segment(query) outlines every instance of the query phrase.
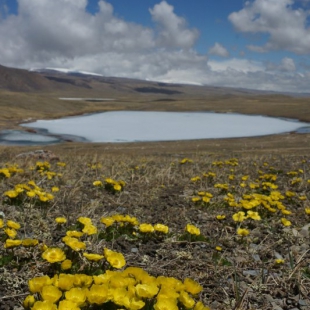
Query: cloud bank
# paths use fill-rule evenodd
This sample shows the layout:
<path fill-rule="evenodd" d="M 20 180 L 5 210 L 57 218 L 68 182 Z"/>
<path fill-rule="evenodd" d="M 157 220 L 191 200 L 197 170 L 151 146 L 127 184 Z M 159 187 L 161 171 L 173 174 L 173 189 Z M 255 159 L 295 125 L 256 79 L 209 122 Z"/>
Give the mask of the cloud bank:
<path fill-rule="evenodd" d="M 0 64 L 13 67 L 32 68 L 54 67 L 93 72 L 105 75 L 181 83 L 207 84 L 221 86 L 252 88 L 267 90 L 300 92 L 308 90 L 310 79 L 310 72 L 299 73 L 293 60 L 285 56 L 279 64 L 266 64 L 230 57 L 229 51 L 217 41 L 204 55 L 199 53 L 194 49 L 199 36 L 199 31 L 189 25 L 185 19 L 174 12 L 174 7 L 166 1 L 159 2 L 146 13 L 150 15 L 154 24 L 152 28 L 126 21 L 115 14 L 109 1 L 99 0 L 99 11 L 93 15 L 86 11 L 87 0 L 18 0 L 18 15 L 0 15 Z M 229 19 L 238 32 L 264 32 L 270 35 L 268 42 L 263 46 L 248 46 L 249 49 L 261 52 L 278 49 L 286 49 L 300 54 L 309 52 L 310 42 L 310 34 L 305 25 L 308 11 L 300 9 L 295 11 L 291 6 L 294 0 L 256 0 L 247 3 L 243 9 L 229 15 Z M 215 55 L 226 58 L 221 61 L 210 60 L 207 55 Z"/>

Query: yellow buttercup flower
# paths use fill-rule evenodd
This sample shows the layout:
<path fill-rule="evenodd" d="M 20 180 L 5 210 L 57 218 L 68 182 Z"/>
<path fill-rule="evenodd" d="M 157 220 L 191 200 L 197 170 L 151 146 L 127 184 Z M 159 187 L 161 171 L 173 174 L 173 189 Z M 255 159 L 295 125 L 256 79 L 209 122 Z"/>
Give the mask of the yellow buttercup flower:
<path fill-rule="evenodd" d="M 17 230 L 20 229 L 21 225 L 20 227 L 20 224 L 11 220 L 7 220 L 7 224 L 6 222 L 7 227 Z"/>
<path fill-rule="evenodd" d="M 97 227 L 91 224 L 87 224 L 87 226 L 86 224 L 82 230 L 82 232 L 88 235 L 92 235 L 97 233 Z"/>
<path fill-rule="evenodd" d="M 43 300 L 44 300 L 51 301 L 49 302 L 55 303 L 59 300 L 62 295 L 62 292 L 56 287 L 52 285 L 46 285 L 48 286 L 43 286 L 43 287 L 40 294 Z"/>
<path fill-rule="evenodd" d="M 99 285 L 93 284 L 87 293 L 87 299 L 90 304 L 95 304 L 99 305 L 108 302 L 110 299 L 109 287 L 108 284 L 101 284 Z"/>
<path fill-rule="evenodd" d="M 310 215 L 310 207 L 306 207 L 308 208 L 305 208 L 305 213 L 308 215 Z"/>
<path fill-rule="evenodd" d="M 26 309 L 30 309 L 32 307 L 36 300 L 34 296 L 35 295 L 29 295 L 24 299 L 23 303 L 23 307 Z"/>
<path fill-rule="evenodd" d="M 15 190 L 11 190 L 4 192 L 4 195 L 10 198 L 16 198 L 19 194 L 19 192 Z"/>
<path fill-rule="evenodd" d="M 66 235 L 70 237 L 78 238 L 82 236 L 83 236 L 83 232 L 77 231 L 68 231 L 67 230 Z"/>
<path fill-rule="evenodd" d="M 2 220 L 0 217 L 0 228 L 3 228 L 4 224 L 3 218 Z"/>
<path fill-rule="evenodd" d="M 61 264 L 61 269 L 63 270 L 67 270 L 71 268 L 72 266 L 72 261 L 68 259 L 64 260 Z"/>
<path fill-rule="evenodd" d="M 78 305 L 72 301 L 68 300 L 64 300 L 60 301 L 58 306 L 58 310 L 80 310 L 80 306 L 79 308 Z"/>
<path fill-rule="evenodd" d="M 82 288 L 83 287 L 90 287 L 93 282 L 93 280 L 92 276 L 89 276 L 85 274 L 75 274 L 74 277 L 74 285 Z"/>
<path fill-rule="evenodd" d="M 4 247 L 7 248 L 17 247 L 18 246 L 22 244 L 22 240 L 17 240 L 7 239 L 5 242 L 5 243 Z"/>
<path fill-rule="evenodd" d="M 96 262 L 104 258 L 104 256 L 102 255 L 90 253 L 85 253 L 84 251 L 83 255 L 86 259 L 92 261 L 96 261 Z"/>
<path fill-rule="evenodd" d="M 139 228 L 140 232 L 146 233 L 150 233 L 154 231 L 154 227 L 151 224 L 143 223 L 139 225 Z"/>
<path fill-rule="evenodd" d="M 165 225 L 161 224 L 155 224 L 154 226 L 154 230 L 160 232 L 165 233 L 163 234 L 167 234 L 169 230 L 169 227 Z"/>
<path fill-rule="evenodd" d="M 101 187 L 103 186 L 102 182 L 99 180 L 95 181 L 93 183 L 94 186 Z"/>
<path fill-rule="evenodd" d="M 202 302 L 198 301 L 195 306 L 194 309 L 195 310 L 211 310 L 209 307 L 205 306 L 204 306 Z"/>
<path fill-rule="evenodd" d="M 248 229 L 242 228 L 238 228 L 237 230 L 237 234 L 242 236 L 246 236 L 250 234 L 248 233 L 250 233 Z"/>
<path fill-rule="evenodd" d="M 25 247 L 37 246 L 36 245 L 40 242 L 36 239 L 26 239 L 22 240 L 22 245 Z"/>
<path fill-rule="evenodd" d="M 45 300 L 46 301 L 36 301 L 32 308 L 30 309 L 33 310 L 57 310 L 57 306 L 53 303 L 49 301 Z"/>
<path fill-rule="evenodd" d="M 218 251 L 222 251 L 222 247 L 218 246 L 217 246 L 214 248 Z"/>
<path fill-rule="evenodd" d="M 73 302 L 79 306 L 83 305 L 86 300 L 86 291 L 83 289 L 79 287 L 74 287 L 76 288 L 71 288 L 69 291 L 65 292 L 65 296 L 67 300 Z"/>
<path fill-rule="evenodd" d="M 109 249 L 105 248 L 104 251 L 104 255 L 106 259 L 112 267 L 119 269 L 125 266 L 126 262 L 124 257 L 121 253 L 115 252 Z"/>
<path fill-rule="evenodd" d="M 102 223 L 107 227 L 109 227 L 113 225 L 115 221 L 112 217 L 103 217 L 100 219 L 101 223 Z"/>
<path fill-rule="evenodd" d="M 54 282 L 53 284 L 63 291 L 67 291 L 71 289 L 74 285 L 75 276 L 71 274 L 64 274 L 62 273 L 57 277 L 57 274 L 54 278 Z M 55 278 L 56 276 L 57 278 Z"/>
<path fill-rule="evenodd" d="M 92 222 L 90 218 L 86 217 L 79 217 L 77 221 L 85 225 L 89 225 L 93 223 Z"/>
<path fill-rule="evenodd" d="M 224 215 L 217 215 L 216 218 L 218 220 L 222 220 L 226 218 L 226 216 Z"/>
<path fill-rule="evenodd" d="M 289 227 L 287 226 L 291 226 L 291 222 L 285 218 L 281 218 L 281 222 L 284 226 Z"/>
<path fill-rule="evenodd" d="M 187 292 L 183 291 L 181 291 L 179 297 L 179 301 L 187 308 L 192 308 L 195 304 L 195 300 L 191 297 L 190 296 Z"/>
<path fill-rule="evenodd" d="M 47 285 L 51 285 L 52 283 L 52 279 L 49 278 L 51 277 L 46 276 L 42 276 L 40 277 L 36 277 L 32 279 L 31 278 L 28 282 L 29 291 L 33 294 L 40 292 L 43 287 Z"/>
<path fill-rule="evenodd" d="M 14 229 L 13 229 L 8 228 L 4 229 L 4 231 L 7 235 L 9 237 L 13 239 L 16 237 L 17 233 L 18 232 Z"/>
<path fill-rule="evenodd" d="M 67 222 L 67 219 L 64 217 L 57 217 L 56 219 L 55 217 L 55 222 L 58 224 L 63 224 Z"/>
<path fill-rule="evenodd" d="M 280 259 L 275 259 L 275 263 L 278 264 L 283 264 L 285 262 L 284 259 L 282 259 L 278 258 Z"/>
<path fill-rule="evenodd" d="M 48 248 L 47 250 L 43 252 L 42 257 L 44 259 L 51 263 L 60 262 L 65 260 L 66 258 L 66 256 L 62 249 L 58 248 Z"/>
<path fill-rule="evenodd" d="M 246 219 L 245 212 L 241 211 L 237 212 L 239 213 L 232 214 L 234 215 L 232 217 L 235 222 L 241 222 L 245 220 Z"/>
<path fill-rule="evenodd" d="M 177 304 L 177 300 L 173 298 L 157 298 L 157 300 L 154 306 L 154 309 L 157 310 L 178 310 L 179 308 Z"/>
<path fill-rule="evenodd" d="M 247 217 L 252 219 L 255 220 L 261 220 L 261 218 L 259 214 L 258 213 L 258 212 L 251 211 L 247 211 Z"/>
<path fill-rule="evenodd" d="M 196 236 L 200 235 L 200 229 L 197 227 L 191 224 L 187 224 L 185 230 L 189 233 L 193 235 L 198 235 Z"/>
<path fill-rule="evenodd" d="M 202 291 L 203 287 L 197 282 L 192 279 L 188 278 L 185 278 L 184 283 L 185 289 L 187 292 L 193 294 L 191 295 L 196 295 Z"/>
<path fill-rule="evenodd" d="M 158 293 L 159 289 L 156 283 L 151 283 L 147 284 L 138 284 L 135 286 L 135 290 L 138 297 L 143 298 L 152 298 Z"/>

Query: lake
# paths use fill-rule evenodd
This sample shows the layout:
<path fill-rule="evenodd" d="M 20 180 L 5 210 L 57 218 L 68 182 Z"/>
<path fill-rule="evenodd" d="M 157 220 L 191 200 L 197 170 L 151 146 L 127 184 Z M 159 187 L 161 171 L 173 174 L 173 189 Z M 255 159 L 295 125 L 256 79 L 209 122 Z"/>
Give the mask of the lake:
<path fill-rule="evenodd" d="M 261 136 L 296 131 L 303 129 L 306 131 L 310 129 L 310 124 L 291 120 L 255 115 L 247 115 L 228 113 L 194 112 L 156 112 L 134 111 L 112 111 L 110 112 L 98 113 L 73 117 L 68 117 L 52 120 L 39 120 L 30 123 L 20 124 L 24 127 L 35 129 L 38 134 L 21 133 L 19 137 L 17 132 L 14 133 L 13 138 L 7 134 L 6 141 L 12 143 L 23 140 L 30 144 L 48 144 L 66 140 L 90 142 L 108 142 L 112 143 L 123 142 L 166 141 L 187 140 L 242 137 Z M 31 140 L 31 136 L 36 137 L 34 142 Z M 4 138 L 0 136 L 0 141 Z"/>

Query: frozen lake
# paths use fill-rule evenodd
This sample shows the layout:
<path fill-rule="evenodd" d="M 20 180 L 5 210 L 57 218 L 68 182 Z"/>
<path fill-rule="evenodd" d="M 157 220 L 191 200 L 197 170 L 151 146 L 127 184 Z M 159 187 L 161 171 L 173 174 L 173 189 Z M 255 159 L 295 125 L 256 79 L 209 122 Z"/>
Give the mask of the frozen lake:
<path fill-rule="evenodd" d="M 154 112 L 132 111 L 114 111 L 73 117 L 69 117 L 52 120 L 40 120 L 30 123 L 22 124 L 22 126 L 35 129 L 39 135 L 33 134 L 36 137 L 32 144 L 49 143 L 55 143 L 55 140 L 67 137 L 67 139 L 89 142 L 127 142 L 150 141 L 166 141 L 185 140 L 240 137 L 261 136 L 296 131 L 301 128 L 309 130 L 310 124 L 296 121 L 255 115 L 255 116 L 236 114 L 231 114 L 199 112 Z M 23 137 L 15 132 L 12 138 L 7 135 L 6 141 L 15 140 L 11 142 L 24 140 L 31 144 L 30 133 Z"/>

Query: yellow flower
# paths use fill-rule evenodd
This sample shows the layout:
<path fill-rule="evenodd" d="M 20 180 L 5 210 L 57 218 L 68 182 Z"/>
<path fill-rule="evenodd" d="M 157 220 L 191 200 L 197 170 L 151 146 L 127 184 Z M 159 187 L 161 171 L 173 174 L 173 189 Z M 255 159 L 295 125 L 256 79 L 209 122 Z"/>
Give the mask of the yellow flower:
<path fill-rule="evenodd" d="M 30 309 L 32 307 L 36 300 L 35 299 L 34 295 L 29 295 L 24 299 L 23 303 L 23 307 L 26 309 Z"/>
<path fill-rule="evenodd" d="M 72 266 L 72 261 L 68 259 L 64 260 L 61 264 L 61 269 L 63 270 L 67 270 L 71 268 Z"/>
<path fill-rule="evenodd" d="M 83 232 L 77 231 L 67 231 L 66 234 L 67 236 L 72 237 L 78 238 L 82 236 L 83 236 Z"/>
<path fill-rule="evenodd" d="M 36 196 L 36 193 L 33 191 L 27 191 L 26 194 L 28 197 L 32 198 Z"/>
<path fill-rule="evenodd" d="M 90 287 L 93 281 L 93 280 L 92 276 L 89 276 L 85 274 L 75 274 L 74 277 L 74 285 L 80 287 Z"/>
<path fill-rule="evenodd" d="M 62 238 L 62 241 L 73 250 L 75 251 L 79 251 L 85 249 L 86 249 L 86 244 L 84 242 L 80 241 L 76 238 L 68 236 L 66 236 Z"/>
<path fill-rule="evenodd" d="M 214 248 L 218 251 L 222 251 L 222 247 L 218 246 L 217 246 Z"/>
<path fill-rule="evenodd" d="M 218 220 L 222 220 L 226 218 L 226 216 L 224 215 L 217 215 L 216 218 Z"/>
<path fill-rule="evenodd" d="M 154 227 L 150 224 L 142 223 L 144 224 L 140 224 L 139 227 L 140 232 L 145 233 L 150 233 L 154 231 Z"/>
<path fill-rule="evenodd" d="M 119 184 L 115 184 L 113 187 L 114 190 L 117 191 L 121 191 L 122 190 L 122 186 Z"/>
<path fill-rule="evenodd" d="M 52 192 L 58 192 L 59 191 L 59 187 L 53 186 L 52 188 Z"/>
<path fill-rule="evenodd" d="M 287 226 L 291 226 L 291 222 L 285 218 L 281 218 L 281 222 L 284 226 L 289 227 Z"/>
<path fill-rule="evenodd" d="M 198 235 L 196 236 L 200 235 L 200 229 L 195 226 L 191 224 L 187 224 L 185 230 L 189 233 L 193 235 Z"/>
<path fill-rule="evenodd" d="M 36 301 L 32 308 L 30 309 L 33 310 L 57 310 L 57 306 L 53 303 L 49 301 L 45 301 L 47 300 L 43 301 Z"/>
<path fill-rule="evenodd" d="M 185 278 L 184 283 L 185 289 L 187 292 L 193 294 L 191 295 L 196 295 L 202 291 L 203 287 L 197 282 L 189 278 Z"/>
<path fill-rule="evenodd" d="M 94 186 L 101 187 L 103 186 L 102 182 L 99 180 L 95 181 L 93 183 Z"/>
<path fill-rule="evenodd" d="M 165 225 L 161 224 L 155 224 L 154 226 L 154 230 L 160 232 L 165 233 L 163 234 L 167 234 L 169 230 L 169 227 Z"/>
<path fill-rule="evenodd" d="M 154 310 L 177 310 L 179 309 L 177 304 L 177 300 L 173 298 L 157 298 L 156 304 L 154 306 Z"/>
<path fill-rule="evenodd" d="M 258 213 L 258 212 L 251 211 L 247 211 L 247 217 L 252 219 L 255 220 L 261 220 L 261 218 L 259 214 Z"/>
<path fill-rule="evenodd" d="M 143 298 L 152 298 L 158 293 L 159 289 L 155 282 L 151 283 L 145 284 L 138 284 L 135 286 L 135 290 L 138 297 Z"/>
<path fill-rule="evenodd" d="M 22 240 L 22 245 L 25 247 L 37 246 L 36 245 L 40 242 L 36 239 L 26 239 Z"/>
<path fill-rule="evenodd" d="M 17 247 L 18 246 L 22 244 L 22 240 L 17 240 L 7 239 L 5 242 L 5 243 L 4 247 L 7 248 Z"/>
<path fill-rule="evenodd" d="M 106 259 L 112 267 L 119 269 L 125 266 L 126 262 L 124 257 L 121 253 L 115 252 L 106 248 L 104 250 L 104 255 Z"/>
<path fill-rule="evenodd" d="M 63 224 L 67 222 L 67 219 L 64 217 L 57 217 L 56 219 L 55 217 L 55 222 L 58 224 Z"/>
<path fill-rule="evenodd" d="M 238 228 L 237 230 L 237 234 L 242 236 L 246 236 L 250 233 L 249 230 L 248 230 L 244 228 Z"/>
<path fill-rule="evenodd" d="M 52 285 L 46 285 L 48 286 L 43 286 L 43 287 L 40 294 L 41 294 L 42 299 L 45 300 L 49 301 L 53 303 L 55 303 L 59 300 L 62 295 L 61 291 L 56 287 Z"/>
<path fill-rule="evenodd" d="M 87 258 L 85 259 L 92 261 L 96 261 L 96 262 L 104 258 L 104 256 L 102 255 L 90 253 L 85 253 L 84 251 L 83 256 Z"/>
<path fill-rule="evenodd" d="M 195 300 L 191 297 L 190 297 L 188 293 L 184 291 L 181 291 L 179 297 L 179 301 L 187 308 L 192 308 L 195 304 Z"/>
<path fill-rule="evenodd" d="M 310 215 L 310 207 L 306 207 L 308 208 L 305 208 L 305 213 L 308 215 Z"/>
<path fill-rule="evenodd" d="M 86 217 L 79 217 L 78 219 L 78 223 L 79 222 L 85 225 L 89 225 L 93 223 L 92 222 L 90 218 Z"/>
<path fill-rule="evenodd" d="M 82 232 L 88 235 L 92 235 L 97 233 L 97 227 L 91 224 L 87 224 L 87 226 L 86 224 L 82 230 Z"/>
<path fill-rule="evenodd" d="M 29 291 L 33 294 L 40 292 L 43 287 L 44 286 L 53 284 L 52 283 L 52 279 L 51 279 L 47 276 L 42 276 L 40 277 L 36 277 L 32 279 L 31 278 L 28 282 Z"/>
<path fill-rule="evenodd" d="M 4 231 L 7 235 L 9 237 L 13 239 L 16 237 L 17 233 L 18 232 L 14 229 L 13 229 L 8 228 L 4 229 Z"/>
<path fill-rule="evenodd" d="M 232 219 L 233 217 L 233 220 L 237 222 L 241 222 L 245 220 L 246 219 L 245 212 L 241 211 L 240 211 L 237 213 L 233 214 Z"/>
<path fill-rule="evenodd" d="M 102 224 L 103 223 L 106 227 L 109 227 L 113 225 L 115 221 L 112 217 L 105 217 L 107 218 L 102 217 L 100 220 Z"/>
<path fill-rule="evenodd" d="M 278 258 L 280 259 L 275 259 L 275 263 L 278 264 L 283 264 L 285 262 L 284 259 L 282 259 Z"/>
<path fill-rule="evenodd" d="M 204 306 L 202 302 L 198 301 L 195 306 L 194 309 L 195 310 L 212 310 L 208 307 Z"/>
<path fill-rule="evenodd" d="M 10 198 L 16 198 L 19 194 L 19 192 L 14 190 L 11 190 L 4 192 L 4 195 Z"/>
<path fill-rule="evenodd" d="M 62 273 L 58 275 L 55 275 L 53 278 L 53 285 L 57 287 L 63 291 L 67 291 L 71 289 L 74 285 L 75 276 L 71 274 L 66 274 Z"/>
<path fill-rule="evenodd" d="M 65 260 L 66 258 L 66 256 L 62 249 L 58 248 L 48 248 L 47 250 L 43 252 L 42 257 L 44 259 L 51 263 L 60 262 Z"/>
<path fill-rule="evenodd" d="M 86 300 L 86 291 L 83 289 L 79 287 L 75 287 L 77 288 L 71 288 L 69 291 L 65 292 L 65 296 L 67 300 L 73 302 L 79 306 L 83 305 Z"/>
<path fill-rule="evenodd" d="M 58 310 L 80 310 L 80 306 L 79 308 L 78 305 L 72 301 L 68 300 L 64 300 L 60 301 L 58 306 Z"/>
<path fill-rule="evenodd" d="M 7 224 L 6 222 L 7 227 L 17 230 L 20 229 L 21 225 L 20 227 L 20 224 L 11 220 L 7 220 Z"/>
<path fill-rule="evenodd" d="M 92 304 L 97 304 L 99 305 L 108 302 L 110 299 L 109 287 L 108 284 L 101 284 L 99 285 L 93 284 L 89 290 L 89 291 L 87 294 L 87 298 L 89 303 Z"/>
<path fill-rule="evenodd" d="M 0 228 L 3 228 L 4 224 L 3 218 L 2 220 L 0 217 Z"/>

